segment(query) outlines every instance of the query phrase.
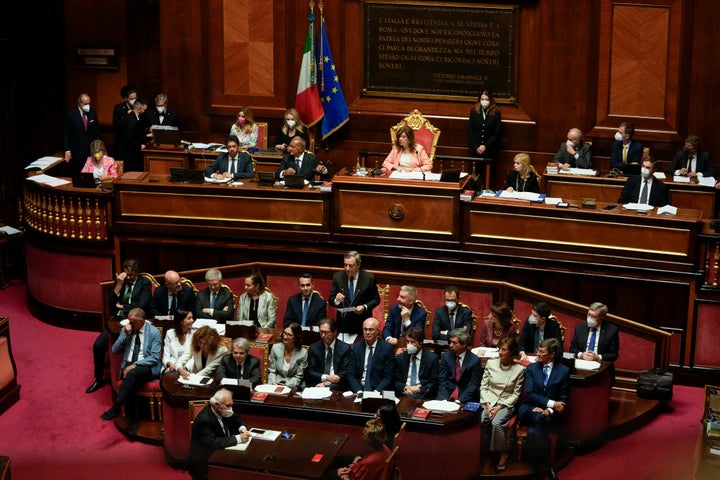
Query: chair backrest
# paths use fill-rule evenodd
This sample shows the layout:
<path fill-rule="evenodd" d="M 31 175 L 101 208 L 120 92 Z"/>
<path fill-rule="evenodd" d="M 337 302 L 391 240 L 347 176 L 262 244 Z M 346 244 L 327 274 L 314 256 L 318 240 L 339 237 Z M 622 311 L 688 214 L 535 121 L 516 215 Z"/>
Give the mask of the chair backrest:
<path fill-rule="evenodd" d="M 184 277 L 181 277 L 181 283 L 191 288 L 194 293 L 196 294 L 198 293 L 198 289 L 197 289 L 192 281 Z"/>
<path fill-rule="evenodd" d="M 267 136 L 268 126 L 267 122 L 255 122 L 258 128 L 258 132 L 257 147 L 261 149 L 267 148 Z"/>
<path fill-rule="evenodd" d="M 399 448 L 399 447 L 403 440 L 406 428 L 406 422 L 402 422 L 399 431 L 394 435 L 393 440 L 393 448 L 395 449 Z"/>
<path fill-rule="evenodd" d="M 396 480 L 399 475 L 397 464 L 397 453 L 400 447 L 395 446 L 386 460 L 385 480 Z"/>
<path fill-rule="evenodd" d="M 261 380 L 263 384 L 266 384 L 268 379 L 269 359 L 269 344 L 251 342 L 250 347 L 250 354 L 260 360 L 261 368 Z"/>
<path fill-rule="evenodd" d="M 392 145 L 395 145 L 398 129 L 405 125 L 409 126 L 414 132 L 416 143 L 421 144 L 427 153 L 431 162 L 433 162 L 437 143 L 440 135 L 440 130 L 432 125 L 428 120 L 423 117 L 422 113 L 415 109 L 406 117 L 397 124 L 390 128 L 390 132 Z"/>
<path fill-rule="evenodd" d="M 116 158 L 115 163 L 117 167 L 117 171 L 118 177 L 122 176 L 124 172 L 124 161 L 122 160 L 117 160 Z"/>
<path fill-rule="evenodd" d="M 561 338 L 564 345 L 564 343 L 567 327 L 562 324 L 559 320 L 558 318 L 553 315 L 548 316 L 548 320 L 554 321 L 558 324 L 561 334 Z"/>
<path fill-rule="evenodd" d="M 192 426 L 196 417 L 200 412 L 204 408 L 209 404 L 209 400 L 192 400 L 188 402 L 189 409 L 189 421 L 190 435 L 192 435 Z"/>
<path fill-rule="evenodd" d="M 266 285 L 265 290 L 268 292 L 272 295 L 273 300 L 275 308 L 276 312 L 277 311 L 279 302 L 279 299 L 277 295 L 275 295 Z"/>
<path fill-rule="evenodd" d="M 160 286 L 159 282 L 157 280 L 153 275 L 149 273 L 144 272 L 139 274 L 141 276 L 148 280 L 151 284 L 151 287 L 154 292 L 154 289 Z"/>

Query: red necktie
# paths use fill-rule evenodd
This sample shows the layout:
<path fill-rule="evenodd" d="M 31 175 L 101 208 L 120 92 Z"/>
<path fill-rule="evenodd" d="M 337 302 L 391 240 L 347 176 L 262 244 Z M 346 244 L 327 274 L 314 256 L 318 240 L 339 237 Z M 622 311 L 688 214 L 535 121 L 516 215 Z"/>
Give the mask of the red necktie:
<path fill-rule="evenodd" d="M 82 116 L 83 124 L 86 131 L 87 131 L 88 127 L 88 123 L 87 116 L 83 111 Z"/>
<path fill-rule="evenodd" d="M 455 374 L 456 386 L 457 382 L 459 382 L 461 374 L 461 363 L 460 358 L 458 355 L 456 358 L 456 365 Z M 457 400 L 457 399 L 459 395 L 459 390 L 457 385 L 450 396 L 450 400 Z"/>

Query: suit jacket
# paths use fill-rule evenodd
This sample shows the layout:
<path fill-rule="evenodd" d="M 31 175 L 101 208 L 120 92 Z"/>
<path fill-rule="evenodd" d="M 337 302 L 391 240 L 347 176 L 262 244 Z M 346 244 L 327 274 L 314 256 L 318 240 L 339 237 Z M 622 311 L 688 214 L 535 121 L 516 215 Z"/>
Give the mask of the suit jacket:
<path fill-rule="evenodd" d="M 235 435 L 239 433 L 239 428 L 245 424 L 243 420 L 236 416 L 221 419 L 227 433 L 223 432 L 217 417 L 211 409 L 213 409 L 208 403 L 195 418 L 192 425 L 192 430 L 188 461 L 188 469 L 194 479 L 207 477 L 207 461 L 214 451 L 238 444 Z"/>
<path fill-rule="evenodd" d="M 526 179 L 522 179 L 519 173 L 512 169 L 508 174 L 506 180 L 505 189 L 512 187 L 517 192 L 527 192 L 540 193 L 540 188 L 536 174 L 531 171 Z"/>
<path fill-rule="evenodd" d="M 634 163 L 641 163 L 643 152 L 643 143 L 632 140 L 629 144 L 626 161 L 627 164 Z M 623 145 L 622 141 L 615 141 L 611 153 L 611 168 L 621 168 L 623 164 L 622 157 L 623 149 Z"/>
<path fill-rule="evenodd" d="M 114 179 L 118 177 L 118 166 L 114 159 L 114 158 L 104 155 L 102 160 L 103 166 L 103 174 L 109 176 Z M 81 170 L 81 173 L 95 173 L 95 168 L 94 160 L 92 157 L 88 157 L 85 162 Z"/>
<path fill-rule="evenodd" d="M 349 367 L 351 356 L 351 347 L 346 343 L 336 339 L 333 350 L 333 358 L 332 360 L 334 373 L 340 377 L 340 382 L 337 384 L 331 384 L 330 388 L 334 390 L 343 391 L 348 388 L 348 379 Z M 325 345 L 323 341 L 319 340 L 310 345 L 308 352 L 308 364 L 305 372 L 306 386 L 313 387 L 322 382 L 322 375 L 324 374 L 325 356 Z"/>
<path fill-rule="evenodd" d="M 198 292 L 195 304 L 195 308 L 194 315 L 196 319 L 201 318 L 211 318 L 216 320 L 220 323 L 224 323 L 229 320 L 233 320 L 234 308 L 234 299 L 232 294 L 228 288 L 221 287 L 217 294 L 212 317 L 202 311 L 205 308 L 210 308 L 210 289 L 206 288 Z M 229 309 L 224 310 L 225 306 Z"/>
<path fill-rule="evenodd" d="M 395 364 L 393 347 L 379 337 L 375 345 L 372 359 L 371 370 L 368 374 L 366 380 L 367 386 L 362 384 L 362 377 L 365 365 L 366 341 L 356 342 L 351 348 L 351 355 L 348 379 L 350 390 L 354 392 L 365 390 L 381 391 L 386 390 L 393 389 L 395 381 Z"/>
<path fill-rule="evenodd" d="M 124 133 L 124 122 L 128 115 L 134 108 L 125 101 L 113 106 L 113 129 L 115 133 L 115 145 L 117 146 L 119 140 Z"/>
<path fill-rule="evenodd" d="M 340 307 L 345 307 L 363 305 L 367 306 L 361 314 L 355 312 L 337 313 L 337 320 L 340 332 L 345 333 L 362 334 L 362 324 L 364 320 L 371 317 L 373 309 L 380 304 L 380 299 L 374 275 L 368 272 L 363 269 L 359 269 L 358 277 L 355 283 L 355 293 L 354 298 L 348 300 L 348 278 L 347 273 L 343 270 L 335 273 L 333 276 L 329 300 L 331 306 Z M 336 305 L 334 302 L 337 293 L 343 293 L 346 298 L 342 304 Z"/>
<path fill-rule="evenodd" d="M 236 171 L 233 176 L 233 180 L 253 178 L 254 174 L 252 159 L 248 153 L 244 152 L 237 152 Z M 229 153 L 220 153 L 214 162 L 205 169 L 204 174 L 206 177 L 210 177 L 214 172 L 224 173 L 229 171 L 230 161 Z"/>
<path fill-rule="evenodd" d="M 118 150 L 116 158 L 120 160 L 124 160 L 124 171 L 144 171 L 144 162 L 142 150 L 142 146 L 148 142 L 148 138 L 146 134 L 147 123 L 144 117 L 138 117 L 134 112 L 127 115 L 123 123 L 123 133 L 119 141 Z"/>
<path fill-rule="evenodd" d="M 502 130 L 501 113 L 497 108 L 494 115 L 487 115 L 485 118 L 482 113 L 478 113 L 473 106 L 469 113 L 468 134 L 470 156 L 474 157 L 478 157 L 477 148 L 481 145 L 485 145 L 486 149 L 482 156 L 484 158 L 495 159 L 499 150 L 501 129 Z"/>
<path fill-rule="evenodd" d="M 526 318 L 521 330 L 519 340 L 519 350 L 528 353 L 535 353 L 537 350 L 534 342 L 536 333 L 538 330 L 538 326 L 531 324 Z M 556 321 L 548 319 L 544 329 L 544 339 L 552 338 L 556 338 L 560 345 L 560 353 L 563 351 L 563 343 L 562 336 L 559 324 Z"/>
<path fill-rule="evenodd" d="M 160 115 L 155 108 L 147 110 L 146 114 L 148 118 L 148 122 L 150 126 L 154 125 L 158 125 L 179 127 L 179 115 L 176 111 L 166 110 L 164 114 L 162 122 L 160 120 Z"/>
<path fill-rule="evenodd" d="M 387 469 L 388 468 L 387 459 L 391 452 L 385 444 L 380 451 L 372 451 L 355 463 L 350 466 L 351 470 L 349 476 L 352 480 L 374 480 L 388 478 Z"/>
<path fill-rule="evenodd" d="M 461 366 L 461 371 L 460 380 L 456 381 L 455 377 L 456 363 L 456 355 L 452 350 L 448 350 L 442 355 L 440 363 L 440 382 L 437 400 L 448 400 L 456 387 L 458 387 L 458 400 L 463 403 L 470 401 L 477 401 L 479 398 L 479 388 L 482 376 L 483 370 L 480 359 L 468 349 Z"/>
<path fill-rule="evenodd" d="M 289 145 L 291 140 L 296 136 L 299 136 L 305 140 L 305 144 L 309 149 L 310 142 L 307 127 L 304 127 L 302 131 L 296 127 L 295 133 L 293 137 L 291 137 L 282 130 L 282 128 L 279 130 L 275 139 L 275 143 L 268 148 L 274 148 L 275 145 Z"/>
<path fill-rule="evenodd" d="M 410 316 L 410 325 L 407 327 L 402 327 L 401 308 L 398 304 L 393 305 L 390 309 L 385 325 L 382 331 L 382 336 L 385 340 L 389 337 L 400 338 L 405 330 L 411 327 L 419 328 L 424 330 L 425 323 L 427 318 L 427 311 L 418 304 L 416 302 Z"/>
<path fill-rule="evenodd" d="M 159 378 L 162 365 L 161 366 L 160 356 L 162 348 L 162 341 L 160 333 L 150 322 L 146 320 L 144 326 L 144 338 L 142 344 L 142 348 L 143 358 L 134 364 L 138 366 L 145 366 L 150 368 L 154 378 Z M 117 354 L 122 353 L 121 368 L 121 373 L 130 363 L 127 359 L 130 354 L 133 347 L 132 334 L 128 335 L 125 328 L 122 328 L 118 337 L 112 347 L 112 353 Z"/>
<path fill-rule="evenodd" d="M 485 319 L 478 327 L 478 346 L 483 347 L 488 347 L 492 348 L 497 347 L 497 344 L 502 337 L 515 337 L 516 331 L 516 326 L 512 321 L 507 329 L 502 333 L 501 337 L 496 337 L 494 333 L 494 325 L 492 319 Z"/>
<path fill-rule="evenodd" d="M 327 317 L 327 303 L 315 292 L 313 292 L 308 306 L 307 319 L 307 326 L 316 326 L 320 320 Z M 302 294 L 298 293 L 288 298 L 286 309 L 283 320 L 283 325 L 285 329 L 291 322 L 296 322 L 302 325 Z"/>
<path fill-rule="evenodd" d="M 253 387 L 261 383 L 262 379 L 261 368 L 259 359 L 247 353 L 243 368 L 242 375 L 239 377 L 239 369 L 237 364 L 232 355 L 228 354 L 223 357 L 217 370 L 216 379 L 218 383 L 224 378 L 241 379 L 248 379 Z"/>
<path fill-rule="evenodd" d="M 549 400 L 568 402 L 570 390 L 570 371 L 568 367 L 556 359 L 553 364 L 547 384 L 545 386 L 543 369 L 544 364 L 540 362 L 534 362 L 525 369 L 525 397 L 518 413 L 518 417 L 523 425 L 535 425 L 539 423 L 552 422 L 557 416 L 556 414 L 549 417 L 544 417 L 539 413 L 532 412 L 534 407 L 546 408 Z"/>
<path fill-rule="evenodd" d="M 417 377 L 421 392 L 418 398 L 434 399 L 436 397 L 439 383 L 439 356 L 430 350 L 423 350 L 420 358 L 420 362 L 418 366 L 418 375 Z M 395 356 L 397 373 L 395 385 L 395 391 L 397 396 L 401 396 L 406 385 L 410 370 L 410 355 L 406 351 Z"/>
<path fill-rule="evenodd" d="M 578 156 L 577 160 L 573 155 L 571 155 L 566 151 L 567 146 L 565 141 L 560 146 L 558 151 L 555 156 L 553 161 L 562 164 L 568 163 L 573 168 L 591 168 L 591 148 L 590 144 L 583 142 L 575 149 Z"/>
<path fill-rule="evenodd" d="M 289 387 L 300 387 L 304 386 L 304 372 L 307 367 L 308 359 L 308 351 L 303 347 L 293 350 L 287 373 L 283 374 L 279 369 L 284 368 L 284 344 L 277 343 L 272 346 L 269 357 L 269 364 L 268 383 L 272 384 L 276 382 L 282 383 Z"/>
<path fill-rule="evenodd" d="M 637 202 L 640 194 L 642 183 L 644 179 L 640 174 L 628 177 L 618 200 L 619 204 L 633 203 Z M 652 186 L 648 199 L 648 204 L 657 207 L 667 205 L 669 200 L 669 195 L 667 186 L 659 179 L 653 177 Z"/>
<path fill-rule="evenodd" d="M 410 167 L 413 171 L 419 171 L 428 172 L 432 170 L 432 163 L 427 153 L 421 144 L 417 143 L 415 147 L 415 153 L 417 154 L 411 156 Z M 388 170 L 394 170 L 399 168 L 402 151 L 394 145 L 390 152 L 384 161 L 382 167 Z"/>
<path fill-rule="evenodd" d="M 596 352 L 600 355 L 604 361 L 614 362 L 619 357 L 619 336 L 617 327 L 603 320 L 600 329 Z M 573 337 L 569 351 L 576 355 L 587 350 L 588 335 L 590 330 L 586 322 L 578 324 L 575 328 Z"/>
<path fill-rule="evenodd" d="M 63 138 L 63 151 L 71 151 L 71 175 L 79 173 L 87 158 L 91 153 L 89 148 L 90 144 L 93 140 L 100 139 L 100 129 L 96 111 L 91 108 L 89 113 L 86 114 L 87 118 L 88 126 L 86 131 L 82 118 L 82 111 L 76 106 L 68 112 L 64 123 Z"/>
<path fill-rule="evenodd" d="M 124 298 L 126 285 L 121 289 L 119 296 L 115 294 L 114 287 L 110 292 L 108 299 L 108 303 L 111 311 L 117 316 L 120 312 L 115 305 L 121 302 L 123 305 L 121 318 L 126 318 L 132 308 L 142 308 L 148 315 L 150 312 L 150 307 L 152 295 L 152 287 L 150 282 L 144 277 L 139 275 L 136 280 L 132 290 L 130 301 L 123 304 L 122 299 Z"/>
<path fill-rule="evenodd" d="M 259 327 L 264 328 L 275 328 L 276 324 L 276 317 L 277 309 L 272 293 L 265 291 L 259 295 L 258 306 L 258 318 L 257 322 Z M 251 300 L 247 293 L 243 293 L 239 299 L 236 320 L 240 321 L 245 320 L 249 320 L 250 304 Z"/>
<path fill-rule="evenodd" d="M 319 162 L 315 155 L 308 152 L 304 152 L 302 162 L 301 171 L 296 173 L 303 175 L 306 180 L 312 180 L 317 172 L 316 169 L 319 164 Z M 281 179 L 280 175 L 283 170 L 290 168 L 297 170 L 295 158 L 291 154 L 286 154 L 283 158 L 281 163 L 277 170 L 275 175 L 278 180 Z"/>
<path fill-rule="evenodd" d="M 153 317 L 169 315 L 168 290 L 165 285 L 162 285 L 156 289 L 151 301 L 151 312 Z M 195 294 L 189 286 L 183 285 L 181 290 L 177 293 L 177 297 L 176 301 L 178 309 L 182 309 L 190 312 L 194 311 L 195 300 L 196 300 Z"/>
<path fill-rule="evenodd" d="M 521 397 L 525 378 L 525 369 L 520 363 L 514 363 L 508 368 L 502 366 L 499 358 L 488 359 L 485 365 L 480 387 L 480 403 L 484 404 L 489 402 L 491 406 L 501 405 L 510 408 L 514 408 Z"/>
<path fill-rule="evenodd" d="M 435 311 L 432 330 L 432 340 L 444 340 L 448 342 L 449 338 L 447 334 L 442 334 L 441 331 L 446 331 L 450 332 L 450 321 L 449 312 L 446 306 L 442 306 Z M 464 305 L 459 305 L 456 307 L 455 328 L 464 328 L 468 333 L 472 332 L 473 322 L 471 309 Z"/>
<path fill-rule="evenodd" d="M 180 359 L 177 366 L 186 366 L 192 358 L 192 367 L 188 369 L 191 373 L 193 373 L 204 376 L 213 377 L 227 351 L 226 346 L 219 346 L 216 352 L 208 355 L 205 366 L 202 366 L 202 351 L 195 351 L 191 348 L 186 351 Z"/>
<path fill-rule="evenodd" d="M 696 165 L 694 171 L 700 172 L 705 176 L 715 176 L 715 166 L 710 156 L 709 152 L 702 150 L 698 150 L 696 156 Z M 675 154 L 674 158 L 668 173 L 670 175 L 674 175 L 674 172 L 682 168 L 687 168 L 688 156 L 688 151 L 682 150 Z"/>

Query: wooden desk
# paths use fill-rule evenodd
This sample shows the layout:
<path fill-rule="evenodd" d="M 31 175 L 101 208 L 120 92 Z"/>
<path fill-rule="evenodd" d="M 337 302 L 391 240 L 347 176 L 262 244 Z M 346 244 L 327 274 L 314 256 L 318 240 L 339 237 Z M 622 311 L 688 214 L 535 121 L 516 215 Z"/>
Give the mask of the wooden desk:
<path fill-rule="evenodd" d="M 240 477 L 244 479 L 321 479 L 332 465 L 335 458 L 347 440 L 349 435 L 331 431 L 290 427 L 278 422 L 265 424 L 255 424 L 254 427 L 285 431 L 295 436 L 287 440 L 281 437 L 272 442 L 253 439 L 245 452 L 224 449 L 216 450 L 208 460 L 208 479 L 213 480 L 234 480 Z M 322 454 L 322 460 L 313 463 L 312 458 L 317 454 Z"/>
<path fill-rule="evenodd" d="M 549 197 L 556 197 L 577 199 L 586 198 L 595 198 L 598 202 L 611 203 L 617 203 L 627 177 L 616 178 L 563 174 L 547 174 L 543 176 L 544 190 Z M 670 204 L 679 208 L 702 210 L 704 218 L 714 218 L 716 209 L 716 190 L 711 187 L 702 186 L 690 183 L 675 183 L 670 178 L 662 181 L 669 187 L 669 198 Z"/>

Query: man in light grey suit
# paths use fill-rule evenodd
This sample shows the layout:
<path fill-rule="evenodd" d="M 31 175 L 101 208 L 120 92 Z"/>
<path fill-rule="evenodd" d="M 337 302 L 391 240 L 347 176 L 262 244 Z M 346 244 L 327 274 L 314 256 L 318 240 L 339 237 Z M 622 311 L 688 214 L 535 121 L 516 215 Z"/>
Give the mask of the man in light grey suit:
<path fill-rule="evenodd" d="M 102 420 L 111 420 L 119 416 L 123 403 L 127 406 L 126 412 L 129 418 L 128 435 L 136 436 L 138 425 L 137 392 L 145 383 L 159 378 L 161 370 L 160 356 L 162 347 L 161 334 L 150 322 L 145 320 L 145 312 L 138 307 L 129 312 L 128 318 L 129 322 L 121 329 L 119 337 L 112 347 L 112 353 L 117 354 L 122 353 L 121 368 L 121 377 L 123 381 L 112 407 L 101 415 Z"/>

